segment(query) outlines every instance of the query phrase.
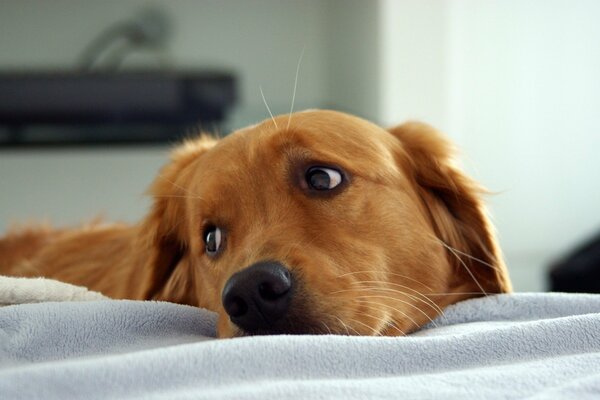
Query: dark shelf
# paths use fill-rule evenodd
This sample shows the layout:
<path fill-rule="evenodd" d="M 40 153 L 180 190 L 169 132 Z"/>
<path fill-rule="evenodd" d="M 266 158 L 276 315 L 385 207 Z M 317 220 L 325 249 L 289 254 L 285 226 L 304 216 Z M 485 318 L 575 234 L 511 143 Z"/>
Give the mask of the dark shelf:
<path fill-rule="evenodd" d="M 139 72 L 105 73 L 47 72 L 13 73 L 0 73 L 0 124 L 8 133 L 0 136 L 0 146 L 10 146 L 90 144 L 156 143 L 174 141 L 189 133 L 189 128 L 194 126 L 211 127 L 220 126 L 227 112 L 233 105 L 236 99 L 235 79 L 232 74 L 221 72 L 178 72 L 144 71 Z"/>

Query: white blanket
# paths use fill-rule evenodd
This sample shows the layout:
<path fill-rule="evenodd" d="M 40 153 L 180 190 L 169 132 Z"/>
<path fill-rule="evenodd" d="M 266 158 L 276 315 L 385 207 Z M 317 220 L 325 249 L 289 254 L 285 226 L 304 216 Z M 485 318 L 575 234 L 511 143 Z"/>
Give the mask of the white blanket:
<path fill-rule="evenodd" d="M 510 398 L 554 399 L 559 398 L 600 399 L 600 295 L 536 294 L 512 294 L 464 301 L 448 308 L 445 317 L 436 320 L 438 327 L 429 326 L 408 337 L 291 336 L 287 335 L 215 340 L 215 315 L 202 309 L 160 302 L 106 301 L 25 304 L 0 308 L 0 399 L 136 398 L 153 399 L 376 399 L 417 398 L 421 399 Z"/>

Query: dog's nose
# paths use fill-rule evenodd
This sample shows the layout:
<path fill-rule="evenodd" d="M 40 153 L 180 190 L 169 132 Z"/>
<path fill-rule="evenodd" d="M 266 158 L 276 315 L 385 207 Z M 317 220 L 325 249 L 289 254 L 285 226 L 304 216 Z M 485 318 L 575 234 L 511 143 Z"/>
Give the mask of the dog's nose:
<path fill-rule="evenodd" d="M 293 283 L 291 275 L 288 269 L 278 262 L 268 261 L 254 264 L 235 274 L 227 281 L 222 293 L 222 303 L 232 322 L 242 329 L 248 332 L 264 330 L 269 330 L 275 322 L 285 315 L 288 309 L 292 295 Z"/>

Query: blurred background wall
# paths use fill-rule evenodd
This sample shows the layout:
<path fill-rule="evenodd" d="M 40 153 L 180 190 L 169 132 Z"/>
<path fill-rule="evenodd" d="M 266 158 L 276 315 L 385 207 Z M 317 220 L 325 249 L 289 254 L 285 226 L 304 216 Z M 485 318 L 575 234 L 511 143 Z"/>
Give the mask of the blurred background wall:
<path fill-rule="evenodd" d="M 445 1 L 429 0 L 254 0 L 154 0 L 86 1 L 66 0 L 0 0 L 0 70 L 72 69 L 87 44 L 111 23 L 132 16 L 149 6 L 164 10 L 171 22 L 172 36 L 162 55 L 172 69 L 221 68 L 236 72 L 240 99 L 224 123 L 225 132 L 268 117 L 258 88 L 261 86 L 274 114 L 289 112 L 297 63 L 303 51 L 295 109 L 326 107 L 349 111 L 388 126 L 410 118 L 422 119 L 444 130 L 459 145 L 465 168 L 491 191 L 490 206 L 517 290 L 545 290 L 545 269 L 548 263 L 600 228 L 600 159 L 596 154 L 600 146 L 600 4 L 594 0 L 451 0 Z M 0 231 L 6 230 L 11 223 L 45 219 L 56 225 L 76 224 L 100 214 L 111 220 L 135 221 L 145 213 L 149 202 L 142 194 L 166 157 L 168 145 L 119 148 L 105 147 L 0 150 Z M 123 68 L 155 68 L 156 60 L 142 53 L 130 56 Z"/>

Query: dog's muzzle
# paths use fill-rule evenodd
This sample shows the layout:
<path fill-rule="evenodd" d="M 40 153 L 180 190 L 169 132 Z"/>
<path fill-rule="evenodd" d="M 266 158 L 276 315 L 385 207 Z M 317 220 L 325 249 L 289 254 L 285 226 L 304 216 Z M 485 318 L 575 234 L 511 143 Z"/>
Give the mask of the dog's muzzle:
<path fill-rule="evenodd" d="M 222 303 L 232 322 L 245 332 L 250 334 L 266 332 L 275 332 L 288 312 L 293 293 L 293 281 L 290 271 L 280 263 L 272 261 L 267 261 L 254 264 L 234 274 L 227 282 L 222 293 Z"/>

